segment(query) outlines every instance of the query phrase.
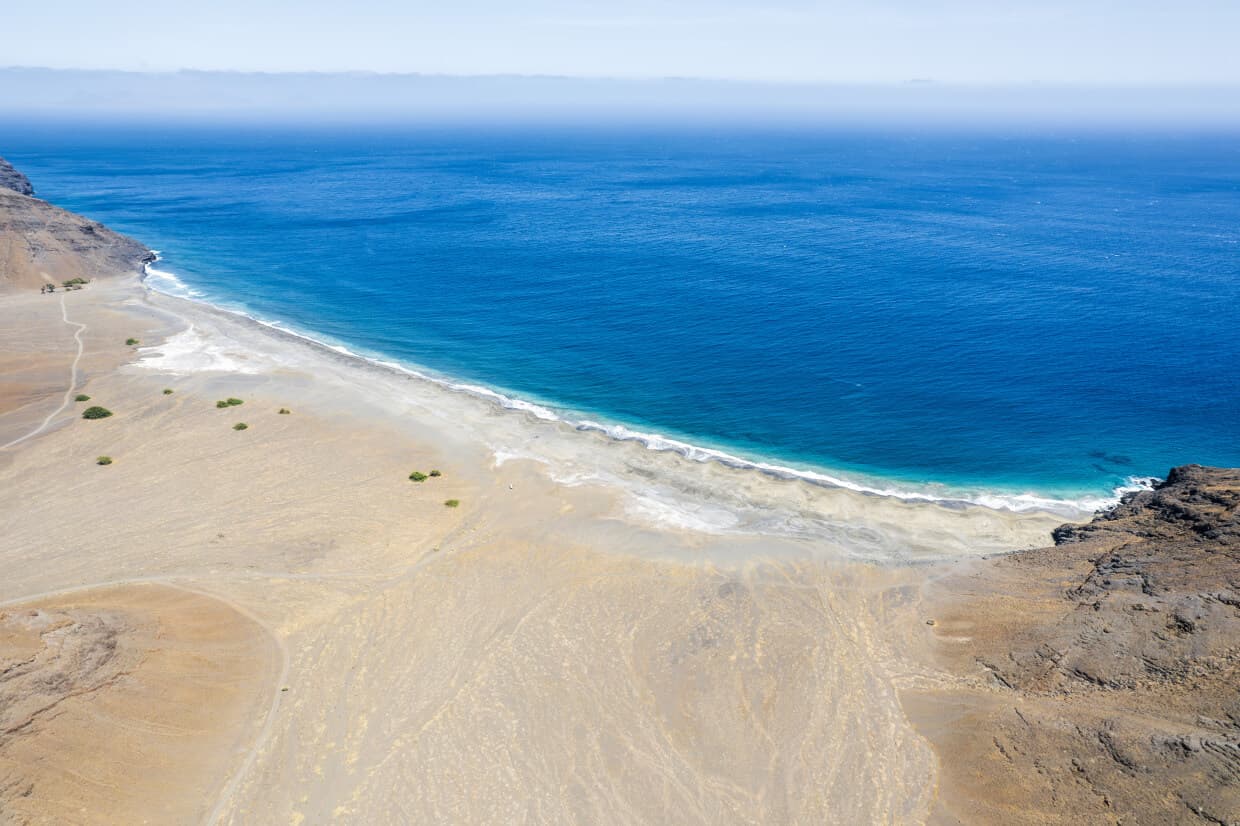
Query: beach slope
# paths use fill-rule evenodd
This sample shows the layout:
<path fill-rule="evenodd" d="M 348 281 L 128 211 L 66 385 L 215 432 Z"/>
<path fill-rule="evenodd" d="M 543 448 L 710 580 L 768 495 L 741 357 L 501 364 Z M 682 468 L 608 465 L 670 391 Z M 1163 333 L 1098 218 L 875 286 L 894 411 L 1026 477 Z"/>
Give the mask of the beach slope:
<path fill-rule="evenodd" d="M 901 823 L 974 821 L 1157 822 L 1187 818 L 1226 823 L 1234 800 L 1235 682 L 1234 481 L 1222 471 L 1188 469 L 1089 527 L 1060 530 L 1058 547 L 1003 555 L 1048 544 L 1061 516 L 883 497 L 686 457 L 508 408 L 486 396 L 349 354 L 221 309 L 145 290 L 142 246 L 19 192 L 0 190 L 0 250 L 6 250 L 0 352 L 0 819 L 10 822 L 329 823 Z M 89 284 L 48 294 L 40 287 L 81 275 Z M 88 404 L 112 415 L 83 419 Z"/>

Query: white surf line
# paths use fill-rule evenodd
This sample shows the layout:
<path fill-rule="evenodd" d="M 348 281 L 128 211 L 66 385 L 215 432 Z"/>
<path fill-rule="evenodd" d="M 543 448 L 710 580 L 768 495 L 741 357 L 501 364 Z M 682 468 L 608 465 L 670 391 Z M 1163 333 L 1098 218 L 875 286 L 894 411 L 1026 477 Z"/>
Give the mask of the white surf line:
<path fill-rule="evenodd" d="M 22 436 L 0 446 L 0 450 L 4 450 L 14 446 L 43 432 L 51 423 L 53 419 L 66 409 L 70 402 L 78 381 L 79 363 L 84 351 L 84 344 L 81 335 L 87 330 L 87 325 L 72 321 L 68 318 L 65 300 L 66 293 L 61 292 L 60 299 L 63 320 L 66 324 L 77 328 L 74 334 L 77 350 L 76 354 L 71 365 L 71 375 L 69 385 L 64 395 L 61 405 L 47 416 L 39 426 Z"/>

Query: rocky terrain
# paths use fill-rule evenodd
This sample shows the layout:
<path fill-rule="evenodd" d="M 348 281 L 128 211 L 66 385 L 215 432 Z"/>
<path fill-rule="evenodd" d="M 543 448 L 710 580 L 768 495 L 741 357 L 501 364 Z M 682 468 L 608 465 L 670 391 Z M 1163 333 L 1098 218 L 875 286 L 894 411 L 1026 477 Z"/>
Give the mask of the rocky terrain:
<path fill-rule="evenodd" d="M 948 714 L 952 724 L 924 725 L 940 754 L 943 771 L 940 817 L 946 822 L 1083 823 L 1240 823 L 1240 488 L 1240 470 L 1188 466 L 1177 468 L 1156 489 L 1135 494 L 1086 525 L 1067 525 L 1054 532 L 1056 546 L 1005 557 L 932 586 L 930 628 L 939 658 L 958 676 L 946 692 L 910 693 L 911 707 Z"/>
<path fill-rule="evenodd" d="M 7 189 L 28 196 L 34 196 L 34 190 L 30 182 L 24 174 L 17 170 L 4 158 L 0 156 L 0 189 Z"/>
<path fill-rule="evenodd" d="M 100 224 L 32 197 L 33 189 L 25 176 L 0 158 L 0 293 L 27 290 L 37 290 L 47 283 L 61 284 L 75 278 L 89 279 L 139 271 L 144 263 L 153 260 L 153 254 L 138 242 L 114 232 Z"/>

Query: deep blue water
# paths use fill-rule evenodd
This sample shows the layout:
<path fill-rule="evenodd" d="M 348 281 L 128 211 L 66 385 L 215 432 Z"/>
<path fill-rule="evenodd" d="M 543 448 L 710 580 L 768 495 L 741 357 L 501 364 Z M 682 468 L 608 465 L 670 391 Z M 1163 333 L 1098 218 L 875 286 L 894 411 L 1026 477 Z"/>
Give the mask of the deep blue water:
<path fill-rule="evenodd" d="M 54 127 L 0 124 L 0 152 L 29 174 L 42 197 L 102 221 L 162 251 L 162 264 L 208 298 L 350 345 L 604 419 L 772 460 L 919 482 L 1065 493 L 1106 491 L 1132 475 L 1161 474 L 1178 462 L 1240 464 L 1240 140 L 1235 136 L 1036 136 L 713 131 L 463 130 Z"/>

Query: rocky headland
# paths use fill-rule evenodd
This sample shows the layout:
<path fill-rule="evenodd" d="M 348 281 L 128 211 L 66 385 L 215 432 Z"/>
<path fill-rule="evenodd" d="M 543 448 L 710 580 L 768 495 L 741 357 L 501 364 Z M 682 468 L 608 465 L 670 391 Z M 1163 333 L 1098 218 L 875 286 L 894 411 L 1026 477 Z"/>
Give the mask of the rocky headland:
<path fill-rule="evenodd" d="M 38 289 L 47 283 L 59 287 L 63 282 L 78 278 L 86 280 L 141 271 L 143 264 L 154 260 L 154 255 L 145 246 L 98 223 L 33 197 L 34 191 L 28 179 L 0 157 L 0 293 Z"/>
<path fill-rule="evenodd" d="M 34 196 L 34 189 L 27 177 L 15 168 L 4 158 L 0 156 L 0 189 L 6 189 L 28 196 Z"/>
<path fill-rule="evenodd" d="M 1055 546 L 994 559 L 929 586 L 934 651 L 956 676 L 945 692 L 911 693 L 911 707 L 934 710 L 924 728 L 940 753 L 942 770 L 939 815 L 944 822 L 1073 823 L 1240 823 L 1240 470 L 1190 465 L 1173 469 L 1154 489 L 1128 495 L 1120 504 L 1084 525 L 1065 525 L 1054 532 Z"/>

